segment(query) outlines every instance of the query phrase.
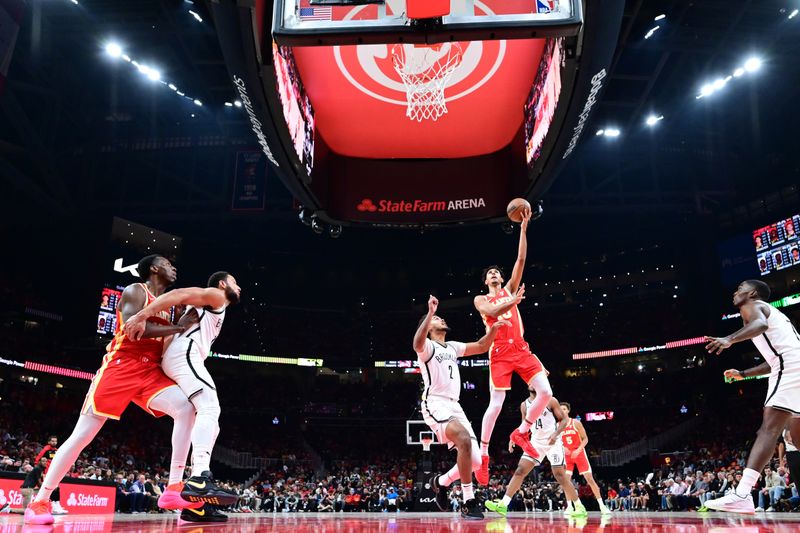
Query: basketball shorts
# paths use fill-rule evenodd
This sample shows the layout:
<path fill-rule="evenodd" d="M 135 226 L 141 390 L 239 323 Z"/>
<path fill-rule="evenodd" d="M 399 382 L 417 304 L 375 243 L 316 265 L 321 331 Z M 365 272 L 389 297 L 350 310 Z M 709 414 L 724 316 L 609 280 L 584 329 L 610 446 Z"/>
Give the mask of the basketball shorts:
<path fill-rule="evenodd" d="M 790 360 L 790 353 L 784 354 L 784 367 L 782 371 L 772 373 L 769 378 L 767 397 L 764 406 L 792 413 L 796 417 L 800 417 L 800 364 L 799 357 L 794 357 Z"/>
<path fill-rule="evenodd" d="M 453 420 L 457 420 L 466 428 L 469 433 L 471 438 L 477 442 L 477 438 L 471 425 L 459 403 L 448 398 L 429 396 L 427 400 L 423 400 L 421 408 L 424 420 L 434 433 L 436 437 L 437 442 L 448 445 L 448 449 L 454 448 L 454 443 L 447 438 L 446 433 L 446 428 L 448 423 Z"/>
<path fill-rule="evenodd" d="M 585 448 L 574 459 L 571 455 L 572 451 L 565 448 L 566 471 L 570 473 L 574 472 L 575 467 L 577 466 L 579 474 L 591 473 L 592 471 Z"/>
<path fill-rule="evenodd" d="M 93 379 L 80 413 L 85 414 L 92 413 L 118 421 L 131 401 L 155 417 L 162 417 L 164 413 L 150 409 L 150 403 L 160 392 L 177 384 L 164 374 L 159 361 L 133 355 L 117 353 L 113 355 L 107 354 L 104 358 L 103 363 Z"/>
<path fill-rule="evenodd" d="M 512 375 L 516 372 L 527 384 L 536 375 L 544 370 L 543 366 L 538 357 L 531 352 L 528 343 L 523 341 L 504 343 L 496 343 L 492 348 L 490 354 L 490 384 L 493 390 L 510 390 Z"/>
<path fill-rule="evenodd" d="M 192 339 L 179 339 L 170 344 L 166 349 L 162 358 L 162 367 L 165 373 L 170 379 L 174 380 L 190 400 L 206 388 L 216 390 L 215 384 L 204 364 L 204 357 L 200 354 L 196 344 Z"/>
<path fill-rule="evenodd" d="M 565 466 L 565 451 L 563 445 L 560 441 L 553 445 L 549 445 L 547 441 L 531 440 L 531 442 L 539 455 L 538 460 L 525 453 L 520 458 L 540 465 L 545 457 L 551 465 L 553 467 Z"/>

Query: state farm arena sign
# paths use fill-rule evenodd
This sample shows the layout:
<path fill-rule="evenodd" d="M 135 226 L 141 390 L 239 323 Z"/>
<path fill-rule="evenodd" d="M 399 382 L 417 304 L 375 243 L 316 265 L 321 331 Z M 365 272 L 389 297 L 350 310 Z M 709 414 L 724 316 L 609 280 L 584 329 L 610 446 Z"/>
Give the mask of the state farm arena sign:
<path fill-rule="evenodd" d="M 365 198 L 356 206 L 356 210 L 362 213 L 423 213 L 434 212 L 475 210 L 487 207 L 484 198 L 476 198 L 444 201 L 446 200 L 430 201 L 417 199 L 415 200 L 394 200 L 382 199 L 375 202 L 371 199 Z"/>
<path fill-rule="evenodd" d="M 113 514 L 115 509 L 116 487 L 112 486 L 76 483 L 65 481 L 60 484 L 61 504 L 69 512 L 75 514 Z M 22 499 L 21 486 L 24 479 L 13 479 L 6 477 L 0 477 L 0 508 L 8 502 L 12 509 L 22 509 Z"/>

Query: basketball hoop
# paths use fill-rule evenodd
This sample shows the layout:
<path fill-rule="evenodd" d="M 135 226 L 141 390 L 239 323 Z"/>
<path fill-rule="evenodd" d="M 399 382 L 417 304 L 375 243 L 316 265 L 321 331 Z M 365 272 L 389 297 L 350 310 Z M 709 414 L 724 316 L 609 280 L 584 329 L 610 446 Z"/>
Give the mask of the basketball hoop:
<path fill-rule="evenodd" d="M 457 42 L 429 45 L 411 45 L 395 44 L 391 50 L 394 68 L 405 84 L 408 104 L 406 115 L 409 119 L 419 122 L 426 120 L 436 120 L 447 113 L 444 90 L 452 75 L 463 59 L 463 47 Z"/>
<path fill-rule="evenodd" d="M 422 447 L 424 452 L 430 452 L 430 449 L 433 442 L 433 438 L 429 437 L 422 437 L 421 439 Z"/>

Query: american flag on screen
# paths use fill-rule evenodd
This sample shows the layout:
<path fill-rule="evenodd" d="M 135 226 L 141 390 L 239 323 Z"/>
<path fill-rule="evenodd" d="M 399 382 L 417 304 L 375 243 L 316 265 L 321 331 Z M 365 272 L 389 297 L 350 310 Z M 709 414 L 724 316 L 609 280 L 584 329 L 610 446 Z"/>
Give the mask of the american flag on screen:
<path fill-rule="evenodd" d="M 299 18 L 303 21 L 328 21 L 332 20 L 332 6 L 311 6 L 309 0 L 301 0 L 299 4 Z"/>

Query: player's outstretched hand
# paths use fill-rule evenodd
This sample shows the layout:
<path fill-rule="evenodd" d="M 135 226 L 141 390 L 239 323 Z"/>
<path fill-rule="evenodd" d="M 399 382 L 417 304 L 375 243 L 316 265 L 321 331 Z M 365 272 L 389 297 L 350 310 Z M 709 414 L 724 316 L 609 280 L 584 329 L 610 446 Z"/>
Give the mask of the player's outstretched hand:
<path fill-rule="evenodd" d="M 722 351 L 730 347 L 733 343 L 725 337 L 718 338 L 707 336 L 706 335 L 705 340 L 710 342 L 704 348 L 711 354 L 715 354 L 719 355 Z"/>
<path fill-rule="evenodd" d="M 515 298 L 517 303 L 518 303 L 525 299 L 525 285 L 526 284 L 522 283 L 515 294 L 514 297 Z"/>
<path fill-rule="evenodd" d="M 732 381 L 736 381 L 744 379 L 742 376 L 740 371 L 736 369 L 729 369 L 724 372 L 724 377 L 728 380 Z"/>
<path fill-rule="evenodd" d="M 141 312 L 135 314 L 124 323 L 123 328 L 127 337 L 136 341 L 140 340 L 145 330 L 147 317 Z"/>
<path fill-rule="evenodd" d="M 511 323 L 505 320 L 498 320 L 498 321 L 494 323 L 491 327 L 491 329 L 495 331 L 498 330 L 503 327 L 507 327 L 511 325 Z"/>
<path fill-rule="evenodd" d="M 428 305 L 428 310 L 431 315 L 435 314 L 437 310 L 439 302 L 437 298 L 435 296 L 431 295 L 429 296 Z"/>
<path fill-rule="evenodd" d="M 513 441 L 509 441 L 508 449 L 509 453 L 513 453 L 514 451 L 515 445 Z"/>
<path fill-rule="evenodd" d="M 186 329 L 188 329 L 195 325 L 199 323 L 199 317 L 198 313 L 194 307 L 187 312 L 184 312 L 176 324 L 183 327 Z"/>
<path fill-rule="evenodd" d="M 555 432 L 554 434 L 552 434 L 548 441 L 548 444 L 551 446 L 555 445 L 558 439 L 558 436 Z"/>
<path fill-rule="evenodd" d="M 532 211 L 529 209 L 525 209 L 522 214 L 521 229 L 523 233 L 527 232 L 527 229 L 532 216 Z"/>

